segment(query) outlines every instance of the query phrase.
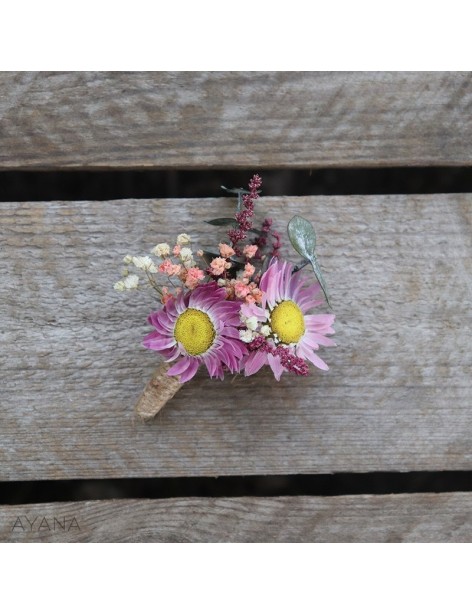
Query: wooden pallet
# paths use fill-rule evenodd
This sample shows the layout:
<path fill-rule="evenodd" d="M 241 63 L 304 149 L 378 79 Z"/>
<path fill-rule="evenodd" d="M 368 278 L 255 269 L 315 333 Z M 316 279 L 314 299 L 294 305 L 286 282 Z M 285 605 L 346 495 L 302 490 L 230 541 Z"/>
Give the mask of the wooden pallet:
<path fill-rule="evenodd" d="M 180 390 L 152 424 L 134 420 L 132 407 L 155 367 L 156 357 L 140 346 L 148 308 L 139 297 L 118 295 L 112 288 L 124 253 L 139 253 L 185 230 L 204 246 L 214 244 L 217 232 L 204 224 L 209 211 L 230 215 L 233 204 L 228 198 L 0 203 L 0 241 L 3 269 L 0 297 L 1 311 L 0 481 L 194 476 L 223 476 L 472 470 L 471 374 L 472 370 L 472 194 L 466 194 L 264 197 L 257 204 L 260 216 L 270 212 L 282 228 L 296 212 L 312 220 L 318 229 L 320 258 L 329 281 L 335 313 L 337 349 L 324 352 L 332 370 L 301 379 L 285 378 L 276 386 L 269 374 L 214 383 L 201 375 Z M 467 73 L 6 73 L 0 75 L 0 170 L 252 168 L 298 168 L 466 165 L 472 162 L 472 81 Z M 8 541 L 472 541 L 472 492 L 434 494 L 219 498 L 95 501 L 0 507 L 0 539 Z M 28 530 L 27 518 L 60 523 L 56 530 Z M 62 531 L 63 518 L 78 525 Z"/>

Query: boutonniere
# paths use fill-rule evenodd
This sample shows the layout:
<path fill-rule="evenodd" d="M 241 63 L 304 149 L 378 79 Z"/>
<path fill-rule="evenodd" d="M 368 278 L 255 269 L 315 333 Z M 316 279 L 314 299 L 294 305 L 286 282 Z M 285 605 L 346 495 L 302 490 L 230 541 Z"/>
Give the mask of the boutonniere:
<path fill-rule="evenodd" d="M 126 256 L 122 279 L 114 285 L 115 290 L 128 292 L 148 287 L 157 293 L 161 307 L 148 315 L 148 322 L 153 330 L 142 340 L 145 347 L 160 354 L 162 361 L 137 403 L 136 412 L 143 418 L 152 418 L 178 390 L 183 384 L 191 380 L 201 367 L 210 377 L 224 379 L 226 374 L 242 374 L 248 378 L 267 366 L 277 381 L 285 374 L 308 376 L 310 363 L 322 371 L 329 368 L 317 352 L 321 346 L 335 346 L 331 338 L 335 316 L 331 313 L 312 313 L 326 301 L 329 307 L 328 293 L 316 256 L 316 238 L 312 223 L 299 216 L 293 217 L 288 224 L 287 233 L 293 248 L 304 259 L 296 265 L 280 257 L 281 237 L 271 219 L 265 219 L 258 228 L 254 223 L 254 211 L 263 181 L 255 174 L 249 183 L 249 189 L 227 189 L 238 198 L 234 218 L 217 218 L 207 222 L 217 228 L 228 227 L 224 238 L 213 252 L 195 248 L 188 233 L 179 234 L 174 245 L 159 243 L 145 256 Z M 306 275 L 308 264 L 314 274 L 310 280 Z"/>

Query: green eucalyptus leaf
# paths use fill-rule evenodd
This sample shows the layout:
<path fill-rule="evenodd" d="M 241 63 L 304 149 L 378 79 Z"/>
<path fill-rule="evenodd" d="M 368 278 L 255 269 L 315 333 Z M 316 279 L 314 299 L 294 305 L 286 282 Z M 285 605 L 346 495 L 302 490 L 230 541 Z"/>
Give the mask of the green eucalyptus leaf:
<path fill-rule="evenodd" d="M 290 221 L 287 229 L 289 238 L 294 249 L 304 258 L 311 261 L 311 260 L 315 253 L 316 243 L 316 237 L 315 232 L 311 223 L 303 217 L 296 215 Z"/>
<path fill-rule="evenodd" d="M 206 223 L 207 223 L 214 226 L 231 226 L 235 227 L 238 225 L 235 219 L 233 218 L 215 218 L 217 219 L 207 220 Z"/>
<path fill-rule="evenodd" d="M 328 294 L 327 287 L 317 260 L 315 251 L 316 245 L 316 235 L 312 224 L 307 220 L 300 216 L 294 216 L 290 221 L 287 228 L 290 241 L 295 250 L 305 259 L 310 262 L 314 272 L 323 292 L 328 305 L 331 307 Z"/>

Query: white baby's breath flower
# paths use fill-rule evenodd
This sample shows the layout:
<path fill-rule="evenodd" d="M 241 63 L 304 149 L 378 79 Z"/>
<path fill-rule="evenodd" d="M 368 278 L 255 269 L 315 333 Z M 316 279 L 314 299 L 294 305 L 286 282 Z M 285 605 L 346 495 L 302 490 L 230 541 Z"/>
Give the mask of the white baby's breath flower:
<path fill-rule="evenodd" d="M 195 266 L 196 264 L 195 260 L 193 258 L 193 253 L 191 249 L 186 247 L 182 248 L 179 255 L 182 262 L 187 269 Z"/>
<path fill-rule="evenodd" d="M 138 287 L 139 281 L 139 277 L 135 274 L 131 274 L 124 279 L 123 282 L 125 289 L 128 290 L 137 289 Z"/>
<path fill-rule="evenodd" d="M 258 325 L 258 321 L 256 316 L 252 316 L 246 319 L 246 325 L 249 330 L 254 331 L 256 330 Z"/>
<path fill-rule="evenodd" d="M 177 238 L 177 244 L 180 245 L 180 246 L 189 244 L 191 241 L 191 239 L 189 235 L 185 233 L 181 233 L 183 234 L 179 234 Z"/>
<path fill-rule="evenodd" d="M 160 243 L 155 246 L 150 252 L 159 257 L 164 257 L 169 255 L 170 253 L 170 248 L 169 244 L 165 243 Z"/>
<path fill-rule="evenodd" d="M 191 248 L 185 247 L 183 248 L 182 248 L 179 255 L 180 255 L 181 260 L 185 262 L 186 261 L 192 259 L 193 255 Z"/>
<path fill-rule="evenodd" d="M 263 325 L 260 330 L 260 333 L 265 337 L 269 336 L 271 332 L 271 330 L 269 326 L 267 325 Z"/>
<path fill-rule="evenodd" d="M 139 279 L 138 275 L 133 274 L 127 276 L 123 279 L 119 281 L 114 284 L 114 289 L 121 292 L 127 290 L 135 289 L 138 287 Z"/>
<path fill-rule="evenodd" d="M 244 330 L 240 330 L 239 333 L 240 340 L 246 343 L 250 343 L 253 339 L 253 333 L 251 330 L 245 329 Z"/>
<path fill-rule="evenodd" d="M 133 264 L 138 268 L 153 273 L 157 273 L 157 268 L 152 260 L 148 255 L 143 257 L 133 257 L 132 260 Z"/>
<path fill-rule="evenodd" d="M 130 264 L 132 262 L 133 258 L 132 256 L 128 254 L 123 259 L 123 263 L 126 264 Z"/>

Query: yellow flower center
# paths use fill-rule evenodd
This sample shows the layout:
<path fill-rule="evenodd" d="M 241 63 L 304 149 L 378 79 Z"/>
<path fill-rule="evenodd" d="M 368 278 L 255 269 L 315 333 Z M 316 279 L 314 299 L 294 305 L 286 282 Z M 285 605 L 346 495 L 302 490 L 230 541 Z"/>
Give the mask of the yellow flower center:
<path fill-rule="evenodd" d="M 215 329 L 208 315 L 198 309 L 189 308 L 180 315 L 176 322 L 174 330 L 174 338 L 183 345 L 187 353 L 191 355 L 198 355 L 207 351 L 211 346 L 215 337 Z"/>
<path fill-rule="evenodd" d="M 271 313 L 271 329 L 278 337 L 281 342 L 286 344 L 293 343 L 297 343 L 303 335 L 305 330 L 304 316 L 297 304 L 289 300 L 283 301 L 276 306 Z"/>

